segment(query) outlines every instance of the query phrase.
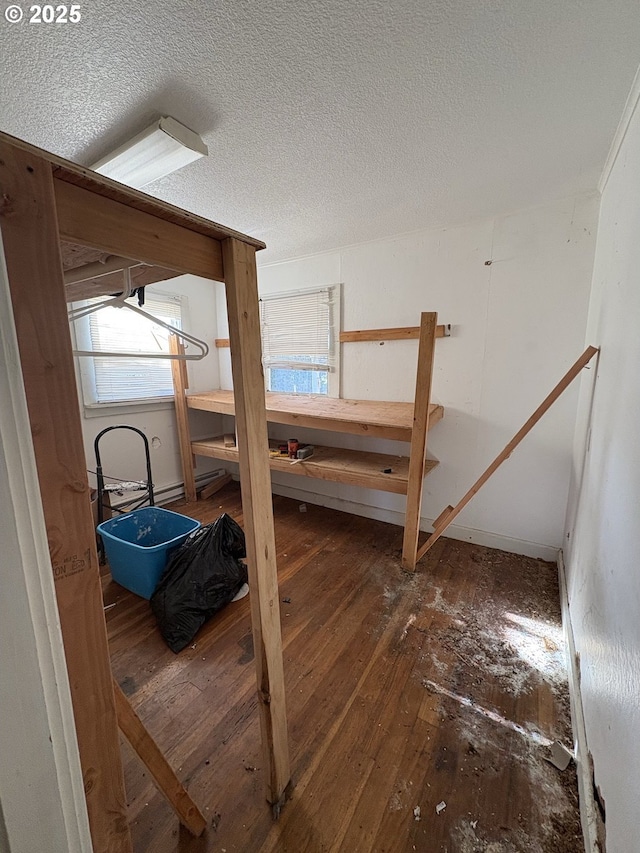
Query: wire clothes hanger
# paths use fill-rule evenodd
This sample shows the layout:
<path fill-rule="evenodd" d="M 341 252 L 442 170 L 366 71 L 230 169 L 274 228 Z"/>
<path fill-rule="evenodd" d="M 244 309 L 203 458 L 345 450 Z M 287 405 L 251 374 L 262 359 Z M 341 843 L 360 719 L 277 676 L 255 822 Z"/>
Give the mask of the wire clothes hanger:
<path fill-rule="evenodd" d="M 190 354 L 182 353 L 178 354 L 164 353 L 110 351 L 96 350 L 87 351 L 81 350 L 73 350 L 73 355 L 83 357 L 115 357 L 138 358 L 150 358 L 183 361 L 195 361 L 203 359 L 209 352 L 209 347 L 207 343 L 163 321 L 140 308 L 125 301 L 133 294 L 130 272 L 127 268 L 125 274 L 126 289 L 123 293 L 99 303 L 90 305 L 86 305 L 68 312 L 69 321 L 73 322 L 107 307 L 126 308 L 142 316 L 167 330 L 185 343 L 194 346 L 199 352 Z"/>

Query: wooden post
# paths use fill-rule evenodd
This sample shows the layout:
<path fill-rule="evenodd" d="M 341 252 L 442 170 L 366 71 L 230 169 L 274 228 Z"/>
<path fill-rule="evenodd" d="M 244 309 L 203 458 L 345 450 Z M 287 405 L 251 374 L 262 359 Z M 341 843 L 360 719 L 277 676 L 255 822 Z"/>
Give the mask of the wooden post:
<path fill-rule="evenodd" d="M 155 742 L 144 726 L 115 679 L 113 684 L 118 723 L 120 729 L 148 770 L 159 790 L 165 797 L 177 815 L 181 823 L 195 836 L 200 836 L 206 827 L 207 821 L 178 778 Z"/>
<path fill-rule="evenodd" d="M 92 519 L 59 246 L 51 165 L 40 157 L 0 140 L 0 227 L 4 245 L 29 414 L 68 672 L 94 853 L 128 853 L 132 849 L 127 820 L 121 759 L 94 532 Z"/>
<path fill-rule="evenodd" d="M 282 804 L 290 777 L 277 571 L 268 448 L 264 379 L 262 367 L 255 248 L 229 237 L 223 244 L 223 257 L 231 348 L 241 488 L 248 563 L 252 623 L 262 738 L 268 801 L 277 808 Z"/>
<path fill-rule="evenodd" d="M 186 362 L 182 360 L 171 360 L 171 366 L 174 389 L 174 397 L 177 428 L 186 502 L 191 503 L 197 500 L 194 468 L 195 460 L 191 450 L 191 444 L 188 415 L 188 408 L 185 395 L 188 384 L 188 378 Z M 169 339 L 170 354 L 184 354 L 184 347 L 175 334 L 170 334 Z"/>
<path fill-rule="evenodd" d="M 484 485 L 497 469 L 510 455 L 527 434 L 577 376 L 599 350 L 590 346 L 574 364 L 526 422 L 458 503 L 454 507 L 448 506 L 438 517 L 434 523 L 434 531 L 418 551 L 417 559 L 421 559 L 478 491 Z"/>
<path fill-rule="evenodd" d="M 425 469 L 430 400 L 436 335 L 437 312 L 422 312 L 421 317 L 416 385 L 407 492 L 405 525 L 403 541 L 402 564 L 404 569 L 414 571 L 416 563 L 423 487 Z"/>

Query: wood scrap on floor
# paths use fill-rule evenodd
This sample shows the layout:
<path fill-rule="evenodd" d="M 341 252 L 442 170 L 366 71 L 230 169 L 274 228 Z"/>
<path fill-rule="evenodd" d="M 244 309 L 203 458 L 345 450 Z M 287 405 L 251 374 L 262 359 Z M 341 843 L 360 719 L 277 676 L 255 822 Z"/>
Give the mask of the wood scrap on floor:
<path fill-rule="evenodd" d="M 225 472 L 215 478 L 209 483 L 203 487 L 199 495 L 200 500 L 207 500 L 232 481 L 232 477 L 230 473 Z"/>

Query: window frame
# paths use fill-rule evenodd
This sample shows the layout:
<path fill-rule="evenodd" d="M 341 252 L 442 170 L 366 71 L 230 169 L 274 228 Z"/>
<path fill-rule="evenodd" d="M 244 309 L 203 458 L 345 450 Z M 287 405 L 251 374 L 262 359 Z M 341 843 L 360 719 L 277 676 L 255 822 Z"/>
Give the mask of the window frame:
<path fill-rule="evenodd" d="M 97 397 L 95 359 L 89 356 L 75 358 L 77 366 L 78 385 L 86 418 L 106 416 L 111 410 L 130 413 L 171 408 L 174 401 L 174 394 L 161 394 L 125 400 L 99 401 Z M 90 328 L 91 314 L 70 323 L 75 348 L 87 351 L 93 349 Z M 189 305 L 187 296 L 181 293 L 154 289 L 149 295 L 150 299 L 169 300 L 179 303 L 181 330 L 189 327 Z M 92 300 L 83 300 L 74 303 L 74 308 L 91 304 Z"/>
<path fill-rule="evenodd" d="M 280 393 L 292 396 L 311 396 L 323 398 L 339 398 L 341 394 L 341 347 L 340 343 L 342 292 L 342 283 L 334 283 L 260 294 L 260 301 L 284 298 L 300 295 L 315 294 L 325 291 L 330 292 L 329 343 L 329 363 L 326 368 L 327 378 L 327 394 L 312 393 L 291 391 L 278 391 L 272 393 Z M 264 363 L 264 345 L 263 330 L 261 325 L 261 343 L 263 351 L 263 367 L 265 383 L 265 389 L 269 391 L 271 383 L 271 369 L 287 369 L 272 367 Z M 308 369 L 312 372 L 325 372 L 304 367 L 302 362 L 300 370 Z"/>

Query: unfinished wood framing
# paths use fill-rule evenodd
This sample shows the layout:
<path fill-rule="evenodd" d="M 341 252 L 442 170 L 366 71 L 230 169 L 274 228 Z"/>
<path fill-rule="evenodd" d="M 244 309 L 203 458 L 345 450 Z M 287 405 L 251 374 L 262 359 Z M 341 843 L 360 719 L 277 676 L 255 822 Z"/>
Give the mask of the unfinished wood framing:
<path fill-rule="evenodd" d="M 195 233 L 183 226 L 171 223 L 151 213 L 132 209 L 125 203 L 98 196 L 89 190 L 56 178 L 55 187 L 60 236 L 65 240 L 116 254 L 134 258 L 149 264 L 169 267 L 183 273 L 189 273 L 217 280 L 224 280 L 220 244 L 204 235 Z"/>
<path fill-rule="evenodd" d="M 402 554 L 402 564 L 405 569 L 414 571 L 417 560 L 417 552 L 424 478 L 426 461 L 427 437 L 430 415 L 430 401 L 436 336 L 437 312 L 424 312 L 421 316 L 418 362 L 417 370 L 408 482 L 406 513 Z"/>
<path fill-rule="evenodd" d="M 435 521 L 433 531 L 427 540 L 418 550 L 417 559 L 421 559 L 435 543 L 442 534 L 480 489 L 511 454 L 524 438 L 578 375 L 598 351 L 595 347 L 589 346 L 510 441 L 456 505 L 445 508 Z"/>
<path fill-rule="evenodd" d="M 253 640 L 258 682 L 258 694 L 268 799 L 277 809 L 282 805 L 290 778 L 280 622 L 280 615 L 270 475 L 267 455 L 263 452 L 268 440 L 265 409 L 255 248 L 230 237 L 223 244 L 228 317 L 232 352 L 232 365 L 236 413 L 236 424 L 251 603 Z"/>
<path fill-rule="evenodd" d="M 437 325 L 437 314 L 426 312 L 420 316 L 419 341 L 415 399 L 413 403 L 341 399 L 315 395 L 295 395 L 265 392 L 266 421 L 290 426 L 356 435 L 367 438 L 381 438 L 410 442 L 410 457 L 396 456 L 362 450 L 314 445 L 313 455 L 303 460 L 294 460 L 267 453 L 267 439 L 262 445 L 262 453 L 272 470 L 360 487 L 407 495 L 402 562 L 403 568 L 415 570 L 424 477 L 439 463 L 426 459 L 427 431 L 443 417 L 443 408 L 430 402 L 435 342 L 439 328 L 442 335 L 447 327 Z M 233 416 L 238 413 L 234 391 L 224 390 L 200 392 L 186 396 L 184 382 L 176 371 L 174 386 L 177 410 L 188 408 Z M 193 455 L 238 462 L 238 449 L 227 442 L 222 435 L 191 442 L 181 434 L 183 465 L 190 466 L 193 477 Z M 413 327 L 408 330 L 373 330 L 385 332 L 413 332 Z"/>
<path fill-rule="evenodd" d="M 0 138 L 0 225 L 6 261 L 28 408 L 69 677 L 91 834 L 96 853 L 126 853 L 131 850 L 118 735 L 93 523 L 91 515 L 84 452 L 62 274 L 52 176 L 49 163 L 37 155 L 16 149 Z"/>
<path fill-rule="evenodd" d="M 349 400 L 312 396 L 280 394 L 267 392 L 265 396 L 267 422 L 357 435 L 366 438 L 384 438 L 407 442 L 416 440 L 415 403 Z M 425 476 L 438 464 L 436 460 L 426 460 L 417 456 L 412 470 L 410 457 L 396 456 L 364 450 L 314 445 L 313 455 L 303 460 L 290 461 L 287 457 L 269 456 L 268 463 L 271 470 L 356 486 L 407 495 L 411 478 Z M 183 444 L 183 464 L 192 465 L 193 455 L 238 462 L 238 449 L 223 436 L 215 436 Z M 236 411 L 233 391 L 218 391 L 193 394 L 186 397 L 187 408 L 234 416 Z M 441 420 L 444 412 L 443 407 L 429 402 L 425 399 L 420 402 L 428 406 L 429 418 L 420 422 L 427 430 Z M 176 410 L 185 405 L 184 384 L 176 373 Z M 411 510 L 412 518 L 416 510 L 415 495 L 420 489 L 414 489 Z M 418 359 L 424 358 L 426 351 L 423 346 Z M 267 458 L 267 443 L 263 451 Z"/>
<path fill-rule="evenodd" d="M 61 241 L 137 260 L 155 266 L 226 282 L 232 321 L 234 375 L 243 400 L 239 413 L 240 459 L 247 485 L 244 515 L 251 565 L 254 631 L 261 641 L 255 645 L 265 762 L 270 769 L 267 799 L 279 804 L 289 780 L 289 767 L 271 498 L 267 464 L 252 451 L 267 435 L 261 380 L 255 252 L 263 243 L 122 186 L 6 135 L 0 134 L 0 227 L 5 252 L 26 393 L 70 681 L 93 846 L 96 853 L 126 853 L 131 850 L 120 761 L 114 693 L 112 685 L 71 346 L 62 269 Z M 129 714 L 119 695 L 119 709 Z"/>

